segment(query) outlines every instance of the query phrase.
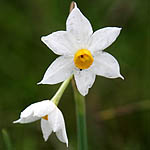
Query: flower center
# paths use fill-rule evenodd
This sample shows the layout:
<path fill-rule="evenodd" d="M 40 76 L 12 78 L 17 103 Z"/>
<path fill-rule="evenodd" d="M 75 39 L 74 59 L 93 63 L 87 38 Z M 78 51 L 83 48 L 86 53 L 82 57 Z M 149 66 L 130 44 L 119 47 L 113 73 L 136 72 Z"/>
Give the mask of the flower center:
<path fill-rule="evenodd" d="M 43 119 L 48 120 L 48 115 L 44 115 L 46 116 L 42 117 Z"/>
<path fill-rule="evenodd" d="M 94 60 L 92 55 L 90 51 L 86 49 L 82 49 L 78 50 L 75 54 L 74 59 L 75 66 L 80 69 L 87 69 L 92 65 L 93 61 Z"/>

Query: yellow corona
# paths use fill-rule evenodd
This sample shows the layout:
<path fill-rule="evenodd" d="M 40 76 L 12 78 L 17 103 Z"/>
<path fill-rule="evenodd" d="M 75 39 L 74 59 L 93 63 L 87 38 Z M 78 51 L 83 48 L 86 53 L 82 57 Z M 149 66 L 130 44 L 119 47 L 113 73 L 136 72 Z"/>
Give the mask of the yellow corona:
<path fill-rule="evenodd" d="M 48 115 L 45 116 L 41 118 L 44 118 L 42 119 L 48 120 Z"/>
<path fill-rule="evenodd" d="M 78 50 L 75 54 L 74 59 L 75 66 L 80 69 L 88 69 L 92 64 L 94 60 L 92 55 L 90 51 L 86 49 L 82 49 Z"/>

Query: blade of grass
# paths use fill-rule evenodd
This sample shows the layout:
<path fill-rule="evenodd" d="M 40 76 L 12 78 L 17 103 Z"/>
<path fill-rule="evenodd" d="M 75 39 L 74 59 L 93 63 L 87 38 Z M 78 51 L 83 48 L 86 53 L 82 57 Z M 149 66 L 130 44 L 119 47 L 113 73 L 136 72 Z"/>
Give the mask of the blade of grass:
<path fill-rule="evenodd" d="M 5 145 L 7 150 L 13 150 L 10 138 L 8 132 L 4 129 L 2 129 L 2 134 Z"/>

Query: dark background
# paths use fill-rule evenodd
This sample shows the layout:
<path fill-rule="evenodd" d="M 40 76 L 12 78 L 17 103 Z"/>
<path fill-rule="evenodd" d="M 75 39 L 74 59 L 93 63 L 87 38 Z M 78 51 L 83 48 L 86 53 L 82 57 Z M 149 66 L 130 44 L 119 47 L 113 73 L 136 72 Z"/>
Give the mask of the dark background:
<path fill-rule="evenodd" d="M 116 57 L 120 65 L 122 74 L 126 80 L 116 79 L 113 80 L 102 77 L 97 77 L 95 83 L 86 97 L 87 113 L 88 138 L 89 150 L 148 150 L 150 146 L 150 81 L 149 77 L 150 73 L 150 46 L 148 41 L 150 29 L 148 30 L 149 23 L 148 10 L 148 0 L 82 0 L 77 2 L 78 6 L 83 13 L 90 21 L 94 30 L 104 27 L 111 26 L 115 26 L 123 28 L 119 37 L 113 45 L 105 50 Z M 15 120 L 18 119 L 21 111 L 32 103 L 46 99 L 50 99 L 57 90 L 60 84 L 54 85 L 42 85 L 38 86 L 35 84 L 42 79 L 43 75 L 47 68 L 54 60 L 57 56 L 40 41 L 40 36 L 59 30 L 65 30 L 65 23 L 69 12 L 70 0 L 1 0 L 0 3 L 0 150 L 5 150 L 6 146 L 2 134 L 2 128 L 8 132 L 11 142 L 13 150 L 62 150 L 67 148 L 59 141 L 53 133 L 45 144 L 41 131 L 39 121 L 29 124 L 22 125 L 11 123 Z M 77 150 L 75 107 L 71 85 L 69 85 L 62 98 L 59 107 L 64 114 L 69 141 L 69 150 Z"/>

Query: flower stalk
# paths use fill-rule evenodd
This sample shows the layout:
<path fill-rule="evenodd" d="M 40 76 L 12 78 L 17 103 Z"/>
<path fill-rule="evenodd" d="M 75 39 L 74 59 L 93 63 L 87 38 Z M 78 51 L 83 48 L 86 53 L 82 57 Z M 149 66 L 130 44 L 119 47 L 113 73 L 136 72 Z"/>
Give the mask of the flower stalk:
<path fill-rule="evenodd" d="M 60 99 L 62 96 L 70 81 L 73 77 L 73 75 L 70 76 L 70 77 L 63 82 L 58 90 L 51 100 L 54 104 L 55 102 L 56 107 L 57 106 L 60 100 Z"/>
<path fill-rule="evenodd" d="M 86 119 L 86 115 L 85 100 L 84 96 L 81 95 L 78 91 L 75 85 L 75 83 L 73 79 L 72 81 L 72 85 L 74 93 L 75 104 L 76 106 L 76 114 L 77 126 L 77 130 L 78 146 L 78 150 L 88 150 L 87 137 Z M 76 5 L 74 1 L 72 1 L 70 5 L 70 13 L 75 6 Z"/>
<path fill-rule="evenodd" d="M 76 108 L 76 112 L 77 124 L 77 128 L 78 144 L 78 150 L 88 150 L 87 138 L 87 134 L 86 119 L 86 115 L 85 100 L 84 96 L 81 95 L 78 91 L 73 80 L 72 79 L 72 84 L 74 92 L 74 96 Z"/>

